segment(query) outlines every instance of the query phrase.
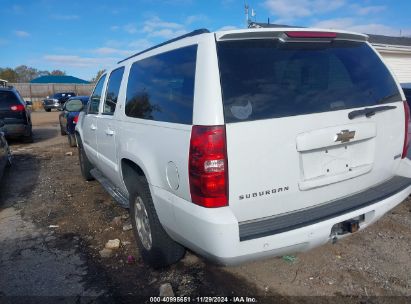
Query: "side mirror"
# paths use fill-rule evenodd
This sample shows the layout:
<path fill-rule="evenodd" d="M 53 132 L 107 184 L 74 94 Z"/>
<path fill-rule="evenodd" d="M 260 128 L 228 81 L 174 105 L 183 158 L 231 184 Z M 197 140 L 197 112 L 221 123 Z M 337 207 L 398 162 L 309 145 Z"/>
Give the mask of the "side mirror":
<path fill-rule="evenodd" d="M 69 112 L 78 112 L 82 111 L 83 107 L 84 107 L 82 101 L 78 99 L 73 99 L 66 102 L 65 106 L 65 110 Z"/>

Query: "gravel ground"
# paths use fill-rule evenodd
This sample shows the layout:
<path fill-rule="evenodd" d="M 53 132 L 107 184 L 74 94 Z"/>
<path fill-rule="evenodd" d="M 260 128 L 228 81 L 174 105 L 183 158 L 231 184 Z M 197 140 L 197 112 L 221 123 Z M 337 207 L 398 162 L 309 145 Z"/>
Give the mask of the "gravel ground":
<path fill-rule="evenodd" d="M 142 263 L 131 231 L 123 231 L 123 225 L 128 224 L 128 211 L 117 206 L 97 182 L 86 182 L 82 180 L 78 164 L 77 150 L 68 146 L 66 138 L 59 135 L 58 112 L 34 112 L 33 117 L 35 140 L 33 144 L 24 144 L 18 141 L 11 141 L 12 150 L 15 156 L 13 167 L 7 171 L 0 186 L 0 300 L 7 300 L 9 296 L 46 296 L 69 297 L 74 303 L 84 296 L 91 302 L 119 302 L 142 303 L 149 300 L 148 296 L 158 296 L 160 285 L 170 283 L 176 296 L 255 296 L 260 303 L 282 302 L 330 303 L 351 301 L 360 303 L 395 302 L 409 303 L 411 299 L 411 201 L 407 200 L 373 226 L 333 245 L 329 244 L 310 251 L 286 258 L 278 257 L 234 267 L 218 267 L 189 252 L 181 262 L 162 270 L 152 270 Z M 109 258 L 102 258 L 99 253 L 109 239 L 120 239 L 122 244 Z M 129 256 L 135 257 L 135 262 L 128 263 Z"/>

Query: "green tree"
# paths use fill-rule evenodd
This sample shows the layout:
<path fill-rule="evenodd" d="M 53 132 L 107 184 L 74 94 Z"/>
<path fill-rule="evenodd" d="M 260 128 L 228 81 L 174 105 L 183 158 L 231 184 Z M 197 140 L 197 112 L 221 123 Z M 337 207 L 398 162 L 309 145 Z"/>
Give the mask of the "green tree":
<path fill-rule="evenodd" d="M 11 83 L 15 83 L 18 82 L 18 74 L 12 69 L 10 68 L 0 69 L 0 79 L 6 80 Z"/>

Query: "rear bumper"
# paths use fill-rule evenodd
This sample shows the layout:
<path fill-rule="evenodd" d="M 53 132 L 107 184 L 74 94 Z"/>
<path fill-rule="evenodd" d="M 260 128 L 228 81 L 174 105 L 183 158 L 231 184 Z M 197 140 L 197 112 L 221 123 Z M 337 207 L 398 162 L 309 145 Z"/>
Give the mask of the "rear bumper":
<path fill-rule="evenodd" d="M 160 220 L 173 239 L 196 252 L 220 264 L 229 265 L 241 263 L 246 261 L 269 257 L 305 251 L 326 243 L 332 239 L 331 230 L 334 225 L 359 216 L 364 215 L 364 220 L 360 225 L 360 231 L 373 223 L 409 196 L 411 192 L 411 180 L 406 181 L 402 179 L 404 183 L 398 187 L 397 191 L 391 191 L 389 195 L 381 196 L 381 199 L 375 200 L 367 204 L 361 204 L 355 209 L 349 209 L 345 212 L 328 217 L 283 231 L 273 231 L 269 234 L 256 235 L 245 239 L 240 236 L 244 232 L 229 207 L 225 208 L 208 209 L 197 206 L 180 198 L 173 197 L 172 201 L 175 223 L 171 223 L 169 219 L 163 221 L 159 214 Z M 165 199 L 171 195 L 163 190 L 154 189 L 155 199 L 159 204 L 165 203 Z"/>
<path fill-rule="evenodd" d="M 31 132 L 31 126 L 27 124 L 6 124 L 2 129 L 2 130 L 5 134 L 8 137 L 27 136 L 29 136 Z"/>

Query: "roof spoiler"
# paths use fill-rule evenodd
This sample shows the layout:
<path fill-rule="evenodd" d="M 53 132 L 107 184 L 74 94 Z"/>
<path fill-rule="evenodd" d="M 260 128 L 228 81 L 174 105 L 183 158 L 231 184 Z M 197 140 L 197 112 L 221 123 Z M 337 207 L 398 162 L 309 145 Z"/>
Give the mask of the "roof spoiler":
<path fill-rule="evenodd" d="M 244 31 L 233 31 L 216 33 L 216 39 L 219 41 L 252 39 L 278 39 L 282 41 L 303 42 L 331 40 L 350 40 L 363 42 L 368 41 L 368 36 L 364 34 L 345 32 L 340 31 L 336 32 L 328 30 L 318 29 L 294 28 L 272 29 L 263 28 L 265 29 L 256 29 Z"/>

